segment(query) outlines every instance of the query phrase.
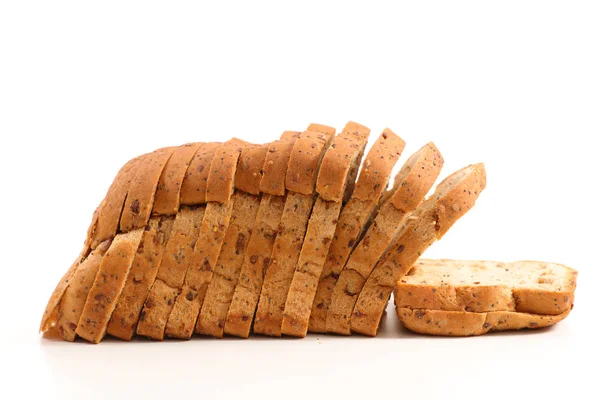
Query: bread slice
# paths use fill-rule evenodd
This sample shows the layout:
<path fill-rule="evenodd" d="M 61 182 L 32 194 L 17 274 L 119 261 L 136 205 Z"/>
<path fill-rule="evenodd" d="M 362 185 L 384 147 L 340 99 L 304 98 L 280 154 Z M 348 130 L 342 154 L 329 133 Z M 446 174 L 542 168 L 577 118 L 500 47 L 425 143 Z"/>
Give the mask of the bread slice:
<path fill-rule="evenodd" d="M 56 325 L 58 330 L 58 334 L 65 340 L 70 341 L 74 341 L 76 334 L 75 332 L 89 291 L 97 274 L 100 264 L 112 241 L 108 240 L 96 247 L 78 267 L 69 285 L 66 289 L 58 308 L 58 313 Z"/>
<path fill-rule="evenodd" d="M 402 308 L 408 308 L 481 313 L 497 311 L 506 311 L 547 315 L 558 315 L 570 310 L 573 305 L 577 271 L 559 264 L 534 261 L 522 261 L 507 263 L 492 261 L 434 260 L 422 260 L 417 262 L 407 275 L 398 282 L 395 291 L 395 303 Z"/>
<path fill-rule="evenodd" d="M 192 206 L 206 203 L 206 190 L 210 168 L 215 153 L 222 145 L 222 143 L 216 142 L 202 144 L 193 157 L 183 179 L 180 195 L 180 201 L 182 205 Z"/>
<path fill-rule="evenodd" d="M 570 309 L 558 315 L 544 315 L 510 311 L 495 311 L 479 313 L 474 312 L 448 311 L 424 309 L 397 308 L 397 315 L 406 328 L 412 331 L 423 334 L 445 336 L 470 336 L 481 335 L 493 331 L 528 329 L 534 329 L 546 327 L 556 324 L 566 318 L 570 312 Z"/>
<path fill-rule="evenodd" d="M 326 315 L 330 305 L 332 292 L 341 271 L 352 251 L 376 213 L 381 196 L 387 185 L 393 167 L 403 151 L 405 142 L 390 130 L 386 128 L 373 145 L 367 155 L 351 197 L 341 211 L 330 248 L 320 276 L 309 320 L 309 332 L 325 332 Z"/>
<path fill-rule="evenodd" d="M 161 175 L 158 183 L 152 213 L 160 215 L 175 215 L 179 210 L 182 185 L 184 178 L 192 160 L 197 152 L 204 145 L 199 143 L 191 143 L 177 147 L 167 162 Z"/>
<path fill-rule="evenodd" d="M 206 196 L 207 204 L 206 209 L 194 250 L 189 261 L 183 285 L 167 321 L 165 332 L 166 336 L 184 339 L 189 339 L 193 333 L 199 313 L 201 309 L 208 286 L 212 278 L 214 269 L 228 228 L 235 200 L 231 198 L 234 191 L 234 180 L 237 162 L 242 149 L 242 145 L 247 144 L 237 139 L 232 139 L 219 148 L 216 152 L 210 167 Z"/>
<path fill-rule="evenodd" d="M 261 201 L 259 187 L 262 171 L 269 145 L 253 145 L 245 147 L 240 154 L 234 182 L 236 189 L 236 194 L 230 221 L 211 281 L 208 286 L 204 300 L 196 325 L 195 333 L 222 337 L 228 309 L 236 286 L 250 236 L 255 223 L 257 213 Z"/>
<path fill-rule="evenodd" d="M 389 246 L 397 237 L 406 218 L 419 204 L 433 185 L 439 174 L 443 165 L 443 158 L 433 143 L 429 143 L 411 156 L 396 175 L 394 187 L 384 196 L 385 200 L 377 216 L 358 245 L 353 251 L 346 265 L 342 270 L 333 292 L 326 320 L 326 328 L 328 332 L 350 335 L 350 319 L 357 297 L 376 264 Z"/>
<path fill-rule="evenodd" d="M 175 218 L 171 216 L 157 216 L 151 218 L 145 230 L 123 289 L 118 299 L 107 328 L 107 334 L 125 340 L 131 340 L 135 332 L 141 310 L 155 279 L 164 254 L 165 246 L 169 239 Z"/>
<path fill-rule="evenodd" d="M 458 219 L 474 206 L 476 200 L 486 184 L 486 176 L 483 164 L 476 164 L 464 168 L 449 176 L 438 185 L 434 194 L 421 204 L 408 218 L 397 239 L 371 273 L 357 299 L 351 318 L 351 331 L 375 337 L 382 316 L 391 293 L 397 281 L 408 272 L 410 268 L 428 247 L 443 236 Z"/>
<path fill-rule="evenodd" d="M 98 344 L 104 336 L 108 323 L 124 285 L 135 256 L 143 234 L 143 228 L 139 228 L 129 232 L 120 234 L 115 237 L 101 262 L 95 279 L 90 289 L 76 329 L 76 334 L 88 341 Z"/>
<path fill-rule="evenodd" d="M 340 134 L 335 137 L 331 145 L 327 150 L 322 160 L 317 179 L 316 190 L 319 196 L 313 208 L 298 261 L 287 296 L 281 327 L 282 334 L 302 337 L 306 336 L 311 309 L 320 276 L 337 224 L 345 192 L 348 175 L 362 161 L 357 157 L 364 152 L 370 130 L 363 126 L 353 122 L 349 122 Z"/>
<path fill-rule="evenodd" d="M 164 339 L 164 332 L 168 317 L 173 307 L 175 298 L 183 284 L 189 261 L 193 253 L 194 247 L 198 238 L 200 228 L 205 212 L 205 206 L 198 206 L 192 207 L 182 206 L 175 218 L 172 229 L 164 250 L 162 259 L 158 266 L 157 274 L 145 299 L 141 297 L 138 298 L 143 306 L 139 316 L 134 314 L 133 319 L 137 319 L 136 334 L 159 340 Z M 136 325 L 132 319 L 131 326 Z"/>
<path fill-rule="evenodd" d="M 288 191 L 280 225 L 271 256 L 271 262 L 266 271 L 254 323 L 254 333 L 275 336 L 281 336 L 281 324 L 287 295 L 296 267 L 314 201 L 314 190 L 319 166 L 323 157 L 333 138 L 334 128 L 317 125 L 312 125 L 308 127 L 322 132 L 309 130 L 302 133 L 295 143 L 289 160 L 286 178 L 286 187 Z"/>
<path fill-rule="evenodd" d="M 120 232 L 128 232 L 134 229 L 145 227 L 150 218 L 153 207 L 156 191 L 160 177 L 165 166 L 175 149 L 175 147 L 167 147 L 155 151 L 147 155 L 142 163 L 137 166 L 137 170 L 134 178 L 131 183 L 128 191 L 120 221 Z"/>
<path fill-rule="evenodd" d="M 259 186 L 260 192 L 280 196 L 284 196 L 286 191 L 285 186 L 285 181 L 288 165 L 292 150 L 297 139 L 300 135 L 300 132 L 291 131 L 287 131 L 282 134 L 280 140 L 270 143 L 262 170 L 263 171 Z"/>

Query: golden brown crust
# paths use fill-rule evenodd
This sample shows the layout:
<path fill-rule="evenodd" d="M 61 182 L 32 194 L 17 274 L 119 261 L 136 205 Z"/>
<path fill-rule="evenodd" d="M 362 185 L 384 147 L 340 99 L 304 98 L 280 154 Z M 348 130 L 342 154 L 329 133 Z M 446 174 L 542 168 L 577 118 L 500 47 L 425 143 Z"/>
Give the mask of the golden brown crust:
<path fill-rule="evenodd" d="M 445 336 L 471 336 L 480 335 L 494 331 L 529 329 L 536 329 L 551 326 L 565 319 L 570 312 L 570 308 L 559 315 L 545 315 L 506 311 L 499 311 L 482 313 L 447 311 L 424 309 L 397 308 L 397 315 L 407 329 L 421 334 Z"/>
<path fill-rule="evenodd" d="M 363 201 L 377 201 L 383 193 L 387 186 L 391 173 L 393 167 L 397 161 L 405 146 L 405 142 L 390 130 L 386 128 L 379 137 L 368 154 L 363 164 L 361 172 L 352 196 Z"/>
<path fill-rule="evenodd" d="M 136 330 L 137 334 L 159 340 L 163 339 L 166 324 L 174 303 L 175 297 L 183 284 L 188 265 L 192 256 L 194 247 L 198 238 L 200 228 L 205 212 L 205 206 L 191 207 L 182 207 L 176 217 L 160 263 L 158 269 L 157 275 L 146 298 L 143 302 L 143 307 L 139 316 Z"/>
<path fill-rule="evenodd" d="M 128 232 L 120 234 L 115 237 L 100 264 L 99 269 L 93 284 L 89 292 L 79 321 L 76 330 L 77 335 L 93 343 L 99 343 L 104 336 L 111 315 L 116 305 L 117 300 L 121 293 L 143 234 L 143 227 Z"/>
<path fill-rule="evenodd" d="M 160 177 L 156 190 L 156 194 L 152 213 L 162 215 L 174 215 L 179 211 L 182 183 L 189 166 L 195 154 L 202 145 L 201 143 L 191 143 L 177 147 L 167 162 Z"/>
<path fill-rule="evenodd" d="M 439 184 L 435 192 L 429 199 L 422 203 L 410 217 L 402 229 L 397 239 L 371 273 L 357 299 L 351 318 L 351 331 L 372 336 L 376 335 L 380 320 L 391 293 L 397 281 L 404 276 L 424 251 L 436 240 L 442 237 L 451 226 L 474 205 L 479 193 L 484 189 L 486 182 L 485 169 L 482 164 L 468 166 L 451 175 Z"/>
<path fill-rule="evenodd" d="M 192 159 L 183 179 L 180 195 L 181 204 L 190 206 L 202 204 L 206 203 L 206 190 L 210 168 L 215 153 L 222 145 L 222 143 L 213 143 L 204 143 L 197 151 Z"/>
<path fill-rule="evenodd" d="M 59 335 L 65 340 L 70 341 L 74 341 L 76 335 L 75 331 L 86 301 L 88 293 L 93 283 L 103 257 L 110 244 L 110 239 L 95 248 L 78 267 L 71 280 L 58 307 L 57 321 L 56 324 Z"/>
<path fill-rule="evenodd" d="M 208 287 L 196 327 L 196 333 L 218 337 L 222 337 L 228 310 L 238 279 L 242 264 L 244 260 L 247 246 L 253 229 L 261 200 L 258 196 L 238 191 L 235 197 L 231 220 L 228 227 L 212 278 Z"/>
<path fill-rule="evenodd" d="M 436 180 L 443 165 L 443 159 L 434 144 L 430 143 L 419 150 L 411 156 L 396 175 L 394 188 L 384 195 L 384 203 L 377 216 L 360 242 L 353 251 L 346 265 L 342 270 L 332 295 L 330 305 L 326 319 L 326 330 L 330 332 L 350 335 L 350 318 L 358 295 L 362 289 L 365 282 L 378 261 L 399 233 L 408 214 L 414 210 L 422 200 Z"/>
<path fill-rule="evenodd" d="M 321 161 L 327 149 L 333 138 L 333 133 L 329 133 L 333 128 L 324 127 L 326 128 L 318 128 L 327 132 L 309 131 L 304 131 L 296 141 L 293 148 L 289 159 L 286 177 L 286 189 L 295 192 L 307 195 L 313 194 L 315 190 L 315 186 L 317 175 Z"/>
<path fill-rule="evenodd" d="M 160 216 L 152 217 L 143 234 L 141 242 L 134 259 L 124 287 L 119 297 L 114 311 L 110 319 L 107 329 L 107 334 L 125 340 L 131 340 L 134 334 L 143 305 L 155 279 L 164 254 L 165 246 L 169 238 L 174 221 L 174 217 Z"/>
<path fill-rule="evenodd" d="M 249 144 L 234 138 L 224 144 L 216 151 L 210 166 L 208 177 L 208 183 L 206 187 L 206 202 L 218 202 L 222 203 L 229 202 L 233 193 L 234 187 L 234 179 L 236 172 L 237 161 L 243 148 L 247 147 Z"/>
<path fill-rule="evenodd" d="M 272 142 L 270 145 L 262 168 L 263 172 L 259 187 L 260 191 L 268 194 L 281 196 L 285 195 L 285 178 L 287 171 L 288 163 L 295 141 L 290 139 L 291 140 L 280 140 Z"/>
<path fill-rule="evenodd" d="M 262 168 L 265 161 L 266 154 L 271 144 L 266 144 L 264 145 L 254 145 L 244 148 L 240 154 L 235 175 L 235 187 L 238 189 L 251 194 L 258 195 L 260 192 L 259 187 L 262 176 Z"/>
<path fill-rule="evenodd" d="M 275 239 L 284 209 L 285 197 L 263 194 L 256 219 L 256 225 L 251 234 L 235 290 L 228 310 L 224 328 L 224 332 L 231 335 L 248 338 L 261 291 L 263 285 L 264 271 L 271 261 L 271 255 Z"/>
<path fill-rule="evenodd" d="M 175 150 L 174 146 L 157 150 L 147 155 L 137 167 L 137 171 L 130 185 L 120 221 L 120 232 L 126 232 L 143 227 L 148 223 L 152 210 L 159 178 L 167 162 Z"/>

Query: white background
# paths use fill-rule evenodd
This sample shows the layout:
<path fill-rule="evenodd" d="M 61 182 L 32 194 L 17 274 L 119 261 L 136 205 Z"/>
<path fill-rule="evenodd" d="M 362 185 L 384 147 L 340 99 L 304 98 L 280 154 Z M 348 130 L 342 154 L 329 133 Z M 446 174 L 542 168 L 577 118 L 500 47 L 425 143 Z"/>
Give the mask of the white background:
<path fill-rule="evenodd" d="M 320 398 L 436 397 L 479 398 L 591 398 L 597 367 L 598 288 L 598 136 L 600 132 L 600 12 L 598 2 L 506 1 L 377 3 L 263 2 L 204 4 L 173 2 L 51 2 L 5 1 L 0 4 L 0 117 L 2 189 L 0 194 L 2 267 L 0 350 L 1 375 L 0 398 L 30 395 L 47 398 Z M 272 141 L 284 130 L 303 130 L 311 121 L 341 127 L 350 119 L 371 127 L 374 138 L 386 125 L 407 140 L 405 156 L 432 139 L 445 156 L 444 175 L 468 163 L 485 161 L 489 185 L 474 208 L 425 256 L 504 260 L 537 259 L 564 263 L 580 270 L 575 309 L 568 319 L 552 329 L 461 339 L 420 337 L 401 329 L 391 307 L 381 335 L 376 339 L 311 335 L 303 340 L 265 338 L 152 342 L 140 340 L 130 343 L 108 340 L 96 346 L 80 342 L 72 344 L 42 339 L 36 329 L 50 293 L 81 247 L 90 218 L 119 167 L 132 157 L 159 147 L 194 141 L 225 140 L 232 136 L 256 142 Z"/>

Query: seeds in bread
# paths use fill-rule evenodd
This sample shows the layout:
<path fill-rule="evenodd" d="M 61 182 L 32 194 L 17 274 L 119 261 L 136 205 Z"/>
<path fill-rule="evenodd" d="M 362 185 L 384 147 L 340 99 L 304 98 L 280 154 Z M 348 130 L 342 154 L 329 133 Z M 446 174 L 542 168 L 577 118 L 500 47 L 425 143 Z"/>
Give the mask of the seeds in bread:
<path fill-rule="evenodd" d="M 136 332 L 137 334 L 158 340 L 162 340 L 169 315 L 173 307 L 175 298 L 183 284 L 186 271 L 199 235 L 200 228 L 205 212 L 205 206 L 188 207 L 184 205 L 176 216 L 160 263 L 157 274 L 145 299 L 140 297 L 141 302 L 135 306 L 139 307 L 143 304 L 142 310 L 138 316 L 134 314 L 134 318 L 138 318 Z M 131 324 L 136 325 L 132 320 Z"/>
<path fill-rule="evenodd" d="M 222 143 L 214 142 L 204 143 L 197 151 L 191 161 L 189 166 L 186 171 L 182 184 L 180 195 L 180 201 L 182 205 L 194 206 L 206 203 L 206 188 L 211 164 L 215 153 L 222 145 Z"/>
<path fill-rule="evenodd" d="M 244 260 L 249 239 L 254 226 L 261 198 L 238 189 L 233 207 L 232 215 L 215 268 L 212 279 L 208 287 L 196 327 L 196 333 L 218 337 L 222 337 L 228 310 L 238 280 L 241 267 Z"/>
<path fill-rule="evenodd" d="M 259 187 L 262 179 L 262 169 L 270 144 L 263 145 L 256 145 L 245 147 L 240 154 L 235 174 L 235 187 L 239 190 L 252 194 L 257 195 L 260 193 Z"/>
<path fill-rule="evenodd" d="M 281 329 L 283 334 L 302 337 L 306 336 L 310 314 L 320 275 L 332 241 L 342 205 L 348 175 L 353 167 L 362 160 L 357 157 L 363 152 L 368 139 L 369 129 L 351 121 L 345 127 L 342 132 L 336 136 L 324 155 L 317 178 L 316 189 L 319 196 L 312 211 L 296 269 L 288 293 L 284 310 Z"/>
<path fill-rule="evenodd" d="M 151 218 L 145 230 L 123 289 L 110 319 L 107 329 L 109 335 L 125 340 L 131 340 L 134 334 L 143 305 L 154 282 L 163 257 L 164 251 L 174 223 L 174 217 L 161 216 Z"/>
<path fill-rule="evenodd" d="M 570 308 L 559 315 L 544 315 L 510 311 L 498 311 L 478 313 L 474 312 L 448 311 L 425 309 L 397 308 L 397 315 L 406 328 L 417 333 L 430 335 L 447 336 L 475 336 L 494 331 L 529 329 L 536 329 L 551 326 L 565 319 L 570 312 Z"/>
<path fill-rule="evenodd" d="M 291 153 L 296 141 L 290 138 L 286 140 L 278 140 L 271 143 L 268 149 L 262 169 L 263 172 L 259 186 L 261 192 L 279 196 L 285 195 L 285 178 Z"/>
<path fill-rule="evenodd" d="M 70 341 L 74 341 L 76 334 L 76 328 L 78 323 L 90 289 L 96 276 L 102 259 L 110 245 L 111 241 L 107 240 L 96 247 L 79 266 L 73 276 L 69 285 L 65 291 L 58 308 L 58 312 L 56 325 L 58 330 L 58 334 L 65 340 Z"/>
<path fill-rule="evenodd" d="M 186 172 L 194 156 L 203 144 L 200 143 L 191 143 L 177 147 L 167 162 L 162 172 L 157 186 L 153 209 L 152 213 L 162 215 L 173 215 L 178 212 L 180 205 L 180 197 L 182 185 Z"/>
<path fill-rule="evenodd" d="M 473 207 L 481 191 L 485 188 L 486 180 L 485 169 L 482 163 L 463 168 L 443 180 L 436 189 L 435 193 L 419 206 L 409 217 L 397 239 L 371 273 L 357 299 L 351 318 L 351 331 L 375 337 L 386 305 L 396 282 L 407 273 L 410 268 L 428 247 L 443 236 L 458 219 Z"/>
<path fill-rule="evenodd" d="M 288 168 L 286 176 L 286 187 L 289 191 L 287 195 L 283 213 L 271 256 L 271 262 L 266 271 L 254 323 L 254 332 L 274 336 L 281 336 L 281 324 L 288 291 L 296 268 L 314 201 L 314 189 L 317 175 L 317 171 L 323 157 L 333 138 L 334 128 L 318 126 L 314 129 L 320 129 L 326 132 L 304 131 L 295 143 L 288 164 Z"/>
<path fill-rule="evenodd" d="M 419 260 L 408 273 L 396 284 L 395 301 L 401 308 L 430 309 L 448 311 L 462 311 L 479 313 L 497 311 L 508 311 L 547 315 L 559 315 L 572 308 L 576 283 L 577 271 L 559 264 L 531 261 L 521 261 L 510 263 L 490 261 L 442 260 Z"/>
<path fill-rule="evenodd" d="M 378 138 L 367 155 L 351 198 L 344 206 L 340 214 L 331 245 L 322 270 L 309 319 L 309 332 L 326 332 L 326 317 L 331 301 L 333 290 L 340 274 L 352 251 L 375 216 L 381 196 L 387 185 L 393 167 L 404 149 L 405 142 L 387 128 Z"/>
<path fill-rule="evenodd" d="M 206 202 L 217 202 L 221 203 L 230 202 L 234 189 L 234 180 L 238 161 L 241 151 L 250 144 L 237 138 L 233 138 L 220 147 L 216 152 L 210 167 L 206 189 Z"/>
<path fill-rule="evenodd" d="M 390 244 L 396 239 L 408 214 L 414 210 L 422 200 L 433 185 L 438 176 L 443 164 L 443 158 L 433 143 L 429 143 L 411 156 L 403 166 L 397 175 L 392 190 L 384 195 L 384 203 L 377 216 L 360 242 L 353 251 L 346 265 L 342 270 L 332 295 L 326 321 L 326 330 L 330 332 L 349 335 L 351 315 L 358 295 L 373 269 Z"/>
<path fill-rule="evenodd" d="M 110 318 L 125 284 L 126 279 L 134 259 L 143 234 L 143 227 L 128 232 L 119 234 L 115 237 L 100 264 L 98 272 L 88 294 L 83 310 L 76 329 L 77 335 L 93 343 L 99 343 L 104 336 Z"/>

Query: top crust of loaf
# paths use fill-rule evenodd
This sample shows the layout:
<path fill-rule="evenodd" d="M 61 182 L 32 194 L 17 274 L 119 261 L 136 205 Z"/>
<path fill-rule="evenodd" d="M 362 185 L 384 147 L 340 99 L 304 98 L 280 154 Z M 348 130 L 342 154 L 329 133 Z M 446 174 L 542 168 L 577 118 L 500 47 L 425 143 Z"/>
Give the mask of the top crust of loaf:
<path fill-rule="evenodd" d="M 273 142 L 269 145 L 262 169 L 262 175 L 259 186 L 261 192 L 279 196 L 285 195 L 285 179 L 287 171 L 289 159 L 295 142 L 301 133 L 287 131 L 282 134 L 281 139 Z"/>
<path fill-rule="evenodd" d="M 485 312 L 498 311 L 511 311 L 550 315 L 558 315 L 570 309 L 573 303 L 577 275 L 577 271 L 560 264 L 532 261 L 520 261 L 509 263 L 489 261 L 441 260 L 419 260 L 406 276 L 397 283 L 396 302 L 403 307 L 437 309 L 447 311 Z"/>
<path fill-rule="evenodd" d="M 206 188 L 206 202 L 210 201 L 222 203 L 228 202 L 231 198 L 234 188 L 234 180 L 236 169 L 238 159 L 242 150 L 249 144 L 235 137 L 224 144 L 216 151 L 211 163 L 208 175 L 208 182 Z"/>
<path fill-rule="evenodd" d="M 326 133 L 307 130 L 302 133 L 295 143 L 290 156 L 286 176 L 286 188 L 294 192 L 308 195 L 314 193 L 317 173 L 326 148 L 330 144 L 334 133 L 330 133 L 334 128 L 325 127 L 320 129 L 327 131 Z"/>
<path fill-rule="evenodd" d="M 405 147 L 405 142 L 388 128 L 386 128 L 379 137 L 367 155 L 354 190 L 352 197 L 364 201 L 376 201 L 380 198 L 387 186 L 391 173 L 393 167 L 397 161 Z"/>
<path fill-rule="evenodd" d="M 222 143 L 213 142 L 203 144 L 194 156 L 185 174 L 182 184 L 180 195 L 180 200 L 182 205 L 197 205 L 206 203 L 206 190 L 210 168 L 216 150 L 222 146 Z"/>
<path fill-rule="evenodd" d="M 359 155 L 363 152 L 367 142 L 370 131 L 370 129 L 354 122 L 349 122 L 345 127 L 341 133 L 334 138 L 332 143 L 323 157 L 317 178 L 316 189 L 322 199 L 329 201 L 342 202 L 348 182 L 348 176 Z"/>
<path fill-rule="evenodd" d="M 265 160 L 266 154 L 270 146 L 268 143 L 264 145 L 254 145 L 246 147 L 243 149 L 239 157 L 237 168 L 235 174 L 235 187 L 242 191 L 256 195 L 260 193 L 259 187 L 262 176 L 262 168 Z"/>

